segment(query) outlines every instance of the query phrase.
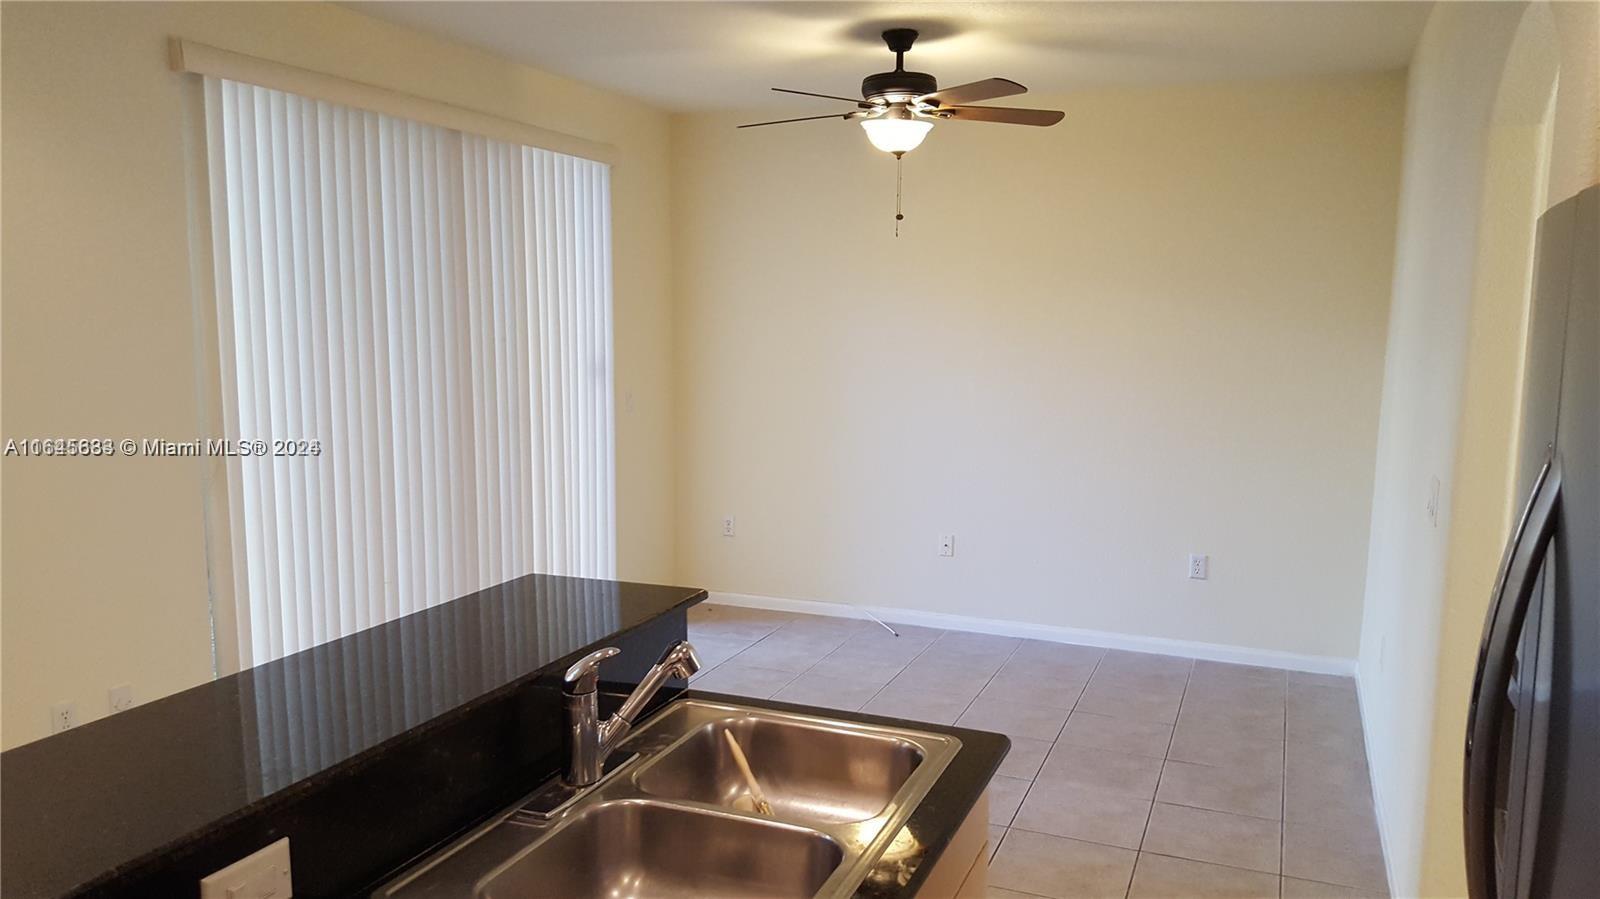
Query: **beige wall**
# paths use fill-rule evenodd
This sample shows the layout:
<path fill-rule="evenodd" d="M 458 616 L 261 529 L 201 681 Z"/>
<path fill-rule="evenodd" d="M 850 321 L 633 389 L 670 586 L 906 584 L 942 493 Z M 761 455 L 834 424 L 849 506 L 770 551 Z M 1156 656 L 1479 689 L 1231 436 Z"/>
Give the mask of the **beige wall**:
<path fill-rule="evenodd" d="M 619 573 L 626 578 L 664 580 L 672 577 L 672 437 L 668 201 L 668 119 L 663 113 L 626 99 L 326 4 L 4 4 L 0 17 L 3 145 L 3 436 L 153 436 L 187 439 L 199 425 L 189 258 L 183 78 L 166 69 L 166 39 L 175 35 L 472 108 L 616 146 L 619 157 L 613 174 Z M 108 687 L 130 681 L 141 700 L 200 683 L 212 670 L 200 465 L 197 460 L 8 461 L 4 463 L 2 746 L 44 736 L 51 702 L 74 700 L 84 721 L 106 713 Z"/>
<path fill-rule="evenodd" d="M 1443 4 L 1436 6 L 1411 67 L 1401 214 L 1359 672 L 1380 823 L 1386 839 L 1393 891 L 1399 896 L 1464 896 L 1460 794 L 1463 728 L 1480 629 L 1513 506 L 1509 491 L 1522 362 L 1532 222 L 1546 207 L 1597 181 L 1597 4 Z M 1438 476 L 1446 488 L 1438 527 L 1423 513 L 1428 477 Z M 1548 81 L 1558 60 L 1560 84 L 1551 110 Z"/>
<path fill-rule="evenodd" d="M 785 110 L 674 119 L 675 257 L 679 308 L 679 577 L 715 590 L 888 606 L 1346 658 L 1357 648 L 1395 216 L 1404 78 L 1386 75 L 1028 96 L 1027 104 L 1066 109 L 1066 123 L 1049 130 L 946 122 L 905 160 L 906 224 L 893 238 L 894 165 L 852 125 L 825 122 L 736 132 L 732 125 Z M 1210 580 L 1185 580 L 1188 552 L 1211 554 Z M 954 533 L 956 557 L 937 557 L 936 539 Z M 737 537 L 720 536 L 722 516 L 737 517 Z"/>
<path fill-rule="evenodd" d="M 1360 663 L 1362 703 L 1381 830 L 1384 834 L 1393 888 L 1400 897 L 1416 895 L 1420 872 L 1439 641 L 1440 611 L 1450 525 L 1455 510 L 1451 495 L 1461 403 L 1484 155 L 1483 135 L 1518 8 L 1499 4 L 1441 5 L 1430 20 L 1410 72 L 1401 210 L 1374 495 Z M 1433 477 L 1441 483 L 1441 505 L 1436 525 L 1425 508 Z"/>
<path fill-rule="evenodd" d="M 1548 7 L 1554 23 L 1561 73 L 1553 125 L 1553 134 L 1550 152 L 1548 202 L 1553 204 L 1572 196 L 1600 180 L 1600 4 L 1591 0 L 1562 0 L 1540 4 Z"/>
<path fill-rule="evenodd" d="M 1420 893 L 1429 896 L 1466 895 L 1462 838 L 1461 787 L 1464 761 L 1460 750 L 1479 638 L 1500 555 L 1512 524 L 1516 426 L 1519 408 L 1536 217 L 1544 211 L 1549 118 L 1557 68 L 1555 32 L 1547 7 L 1535 6 L 1524 18 L 1511 47 L 1491 115 L 1487 142 L 1457 455 L 1452 487 L 1453 511 L 1448 539 L 1438 666 Z"/>

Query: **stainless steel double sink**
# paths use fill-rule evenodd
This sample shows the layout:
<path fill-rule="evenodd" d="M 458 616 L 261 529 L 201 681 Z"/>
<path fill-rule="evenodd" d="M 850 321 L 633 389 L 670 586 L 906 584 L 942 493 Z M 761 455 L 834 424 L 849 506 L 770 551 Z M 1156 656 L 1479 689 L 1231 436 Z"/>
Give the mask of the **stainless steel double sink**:
<path fill-rule="evenodd" d="M 961 747 L 954 736 L 698 700 L 679 700 L 666 706 L 620 748 L 635 755 L 588 791 L 548 816 L 527 811 L 522 801 L 376 891 L 375 897 L 480 897 L 486 899 L 701 897 L 708 899 L 788 899 L 850 896 L 878 862 L 919 853 L 900 829 Z M 749 810 L 747 785 L 728 748 L 724 732 L 734 734 L 774 812 L 769 818 Z"/>

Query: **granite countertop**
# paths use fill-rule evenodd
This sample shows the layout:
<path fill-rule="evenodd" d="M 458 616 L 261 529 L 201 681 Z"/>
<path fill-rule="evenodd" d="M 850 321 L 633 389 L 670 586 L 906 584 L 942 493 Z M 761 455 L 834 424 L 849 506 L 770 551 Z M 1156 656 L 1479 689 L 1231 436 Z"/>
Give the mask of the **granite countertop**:
<path fill-rule="evenodd" d="M 291 837 L 296 894 L 314 898 L 358 895 L 469 829 L 556 773 L 562 764 L 560 667 L 598 646 L 619 646 L 622 654 L 606 664 L 602 715 L 637 683 L 665 646 L 686 636 L 686 609 L 707 596 L 699 589 L 534 575 L 520 578 L 0 754 L 0 860 L 6 897 L 197 895 L 199 878 L 281 837 Z M 914 851 L 876 864 L 855 894 L 860 899 L 906 899 L 914 895 L 990 781 L 1010 746 L 1005 736 L 962 728 L 681 689 L 681 681 L 651 704 L 656 708 L 682 695 L 859 722 L 909 727 L 958 736 L 963 746 L 903 826 L 900 841 Z"/>
<path fill-rule="evenodd" d="M 906 728 L 956 736 L 963 742 L 961 748 L 901 829 L 902 843 L 920 848 L 894 860 L 879 860 L 854 894 L 857 899 L 912 899 L 990 782 L 1010 748 L 1010 740 L 1005 735 L 971 729 L 779 702 L 689 689 L 684 696 L 737 705 L 798 713 L 862 723 Z"/>
<path fill-rule="evenodd" d="M 385 846 L 410 846 L 431 826 L 448 829 L 487 794 L 543 776 L 559 741 L 523 722 L 559 708 L 559 689 L 538 687 L 563 658 L 602 644 L 626 645 L 629 635 L 705 598 L 703 590 L 531 574 L 328 643 L 0 753 L 0 859 L 7 897 L 149 890 L 126 883 L 161 867 L 199 866 L 197 842 L 210 839 L 214 851 L 253 850 L 277 835 L 342 826 L 350 835 L 342 847 L 295 846 L 297 888 L 302 864 L 326 865 L 334 852 L 360 859 L 362 838 L 371 859 L 381 859 Z M 653 632 L 612 669 L 622 675 L 649 666 L 658 636 Z M 390 807 L 378 810 L 407 775 L 418 796 L 408 797 L 414 821 L 398 820 Z M 347 806 L 366 803 L 387 817 L 380 828 L 353 816 Z M 359 790 L 349 784 L 357 770 L 367 779 Z M 337 894 L 341 889 L 321 888 L 307 894 Z"/>

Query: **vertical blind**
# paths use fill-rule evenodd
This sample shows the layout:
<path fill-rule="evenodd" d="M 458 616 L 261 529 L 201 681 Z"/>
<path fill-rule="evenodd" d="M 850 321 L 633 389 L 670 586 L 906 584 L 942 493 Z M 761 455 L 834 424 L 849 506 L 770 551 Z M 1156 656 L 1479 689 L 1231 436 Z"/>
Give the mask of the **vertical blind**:
<path fill-rule="evenodd" d="M 226 501 L 240 665 L 255 665 L 530 572 L 611 578 L 615 570 L 609 168 L 601 163 L 209 76 L 204 84 L 224 437 L 231 441 L 267 440 L 268 455 L 229 458 Z"/>
<path fill-rule="evenodd" d="M 622 625 L 618 584 L 609 581 L 550 579 L 509 584 L 486 591 L 486 602 L 445 606 L 396 626 L 375 628 L 322 650 L 254 668 L 242 696 L 246 781 L 252 799 L 266 796 L 377 745 L 618 630 Z"/>

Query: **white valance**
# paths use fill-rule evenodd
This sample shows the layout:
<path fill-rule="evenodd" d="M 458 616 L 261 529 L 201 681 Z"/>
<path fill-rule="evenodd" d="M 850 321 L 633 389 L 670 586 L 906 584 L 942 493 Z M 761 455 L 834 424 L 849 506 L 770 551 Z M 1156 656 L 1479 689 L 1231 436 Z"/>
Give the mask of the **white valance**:
<path fill-rule="evenodd" d="M 246 83 L 468 133 L 610 164 L 615 162 L 616 151 L 612 146 L 437 100 L 433 100 L 175 37 L 170 40 L 170 57 L 173 70 Z"/>

